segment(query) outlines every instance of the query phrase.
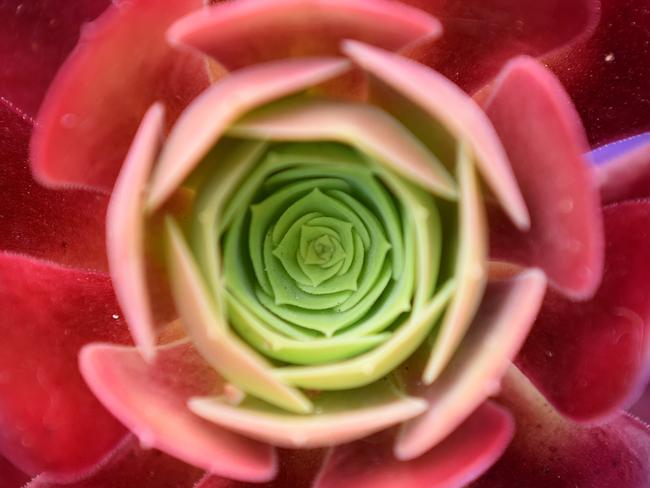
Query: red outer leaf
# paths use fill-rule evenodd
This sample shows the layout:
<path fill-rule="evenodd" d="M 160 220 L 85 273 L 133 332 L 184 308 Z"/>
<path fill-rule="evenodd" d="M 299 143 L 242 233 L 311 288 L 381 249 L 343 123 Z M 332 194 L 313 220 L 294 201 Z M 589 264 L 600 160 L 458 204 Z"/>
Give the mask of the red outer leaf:
<path fill-rule="evenodd" d="M 433 17 L 420 10 L 411 8 L 400 2 L 388 0 L 324 0 L 314 1 L 292 0 L 242 0 L 235 2 L 224 2 L 216 5 L 208 10 L 192 14 L 173 25 L 169 32 L 171 42 L 191 46 L 213 57 L 228 69 L 233 70 L 267 61 L 300 56 L 330 56 L 338 54 L 341 41 L 345 39 L 353 39 L 394 51 L 420 40 L 437 38 L 441 31 L 440 23 Z"/>
<path fill-rule="evenodd" d="M 553 56 L 544 61 L 557 74 L 573 100 L 585 124 L 590 143 L 595 146 L 650 130 L 650 118 L 648 114 L 648 100 L 650 96 L 650 65 L 647 61 L 650 57 L 650 11 L 647 0 L 602 0 L 602 20 L 598 25 L 594 35 L 560 56 Z M 560 6 L 573 3 L 559 0 Z M 568 12 L 559 18 L 570 16 Z"/>
<path fill-rule="evenodd" d="M 490 213 L 491 254 L 494 258 L 542 268 L 556 288 L 572 298 L 588 298 L 593 294 L 601 279 L 603 262 L 603 243 L 599 196 L 589 168 L 583 156 L 587 149 L 586 140 L 578 117 L 561 86 L 548 70 L 531 58 L 519 57 L 508 63 L 496 82 L 485 108 L 506 150 L 531 216 L 531 230 L 521 234 L 495 209 Z"/>
<path fill-rule="evenodd" d="M 469 488 L 503 488 L 507 487 L 552 488 L 596 487 L 601 488 L 642 488 L 650 486 L 650 432 L 648 427 L 634 419 L 621 414 L 608 423 L 594 426 L 586 426 L 574 423 L 562 417 L 549 406 L 521 372 L 514 368 L 506 378 L 500 399 L 514 415 L 516 422 L 516 433 L 513 441 L 499 461 L 481 478 Z"/>
<path fill-rule="evenodd" d="M 399 459 L 412 459 L 426 452 L 448 436 L 483 403 L 498 390 L 500 380 L 527 336 L 542 301 L 546 287 L 546 279 L 540 270 L 530 269 L 509 278 L 490 281 L 487 286 L 481 303 L 467 334 L 450 362 L 439 377 L 430 385 L 423 384 L 420 380 L 419 356 L 415 355 L 404 366 L 404 380 L 411 395 L 423 398 L 429 402 L 429 409 L 417 417 L 401 425 L 394 451 Z"/>
<path fill-rule="evenodd" d="M 537 56 L 551 52 L 564 52 L 567 46 L 590 35 L 599 20 L 599 0 L 468 0 L 458 1 L 436 0 L 403 0 L 407 3 L 423 9 L 439 18 L 443 25 L 443 35 L 439 41 L 428 43 L 409 53 L 412 57 L 436 69 L 469 92 L 473 93 L 494 77 L 505 61 L 514 56 L 522 54 Z"/>
<path fill-rule="evenodd" d="M 80 0 L 63 2 L 56 0 L 5 0 L 0 5 L 0 57 L 3 61 L 3 67 L 0 71 L 0 96 L 15 106 L 29 117 L 34 116 L 49 85 L 57 70 L 77 41 L 79 30 L 82 24 L 95 18 L 110 4 L 110 0 Z"/>
<path fill-rule="evenodd" d="M 165 42 L 164 33 L 170 23 L 189 11 L 202 5 L 201 0 L 167 0 L 163 5 L 157 0 L 118 1 L 98 19 L 84 27 L 80 42 L 55 79 L 40 110 L 32 148 L 32 167 L 38 180 L 52 186 L 78 185 L 110 191 L 133 136 L 146 110 L 154 101 L 162 101 L 165 105 L 170 125 L 191 99 L 207 86 L 208 82 L 204 61 L 199 55 L 176 52 Z"/>
<path fill-rule="evenodd" d="M 60 484 L 47 482 L 39 476 L 25 486 L 25 488 L 186 488 L 192 488 L 202 475 L 202 471 L 154 449 L 145 449 L 139 446 L 134 436 L 128 434 L 107 461 L 106 465 L 101 467 L 96 474 L 89 478 L 70 484 Z"/>
<path fill-rule="evenodd" d="M 385 433 L 350 444 L 335 448 L 327 460 L 315 486 L 319 488 L 354 488 L 358 487 L 395 488 L 407 486 L 445 488 L 460 487 L 475 479 L 493 464 L 503 452 L 513 436 L 514 426 L 511 416 L 502 408 L 489 402 L 484 404 L 452 434 L 439 444 L 421 456 L 410 461 L 399 461 L 393 455 L 391 433 Z"/>
<path fill-rule="evenodd" d="M 582 303 L 571 302 L 555 293 L 549 293 L 531 333 L 516 362 L 558 410 L 573 419 L 588 420 L 609 414 L 632 403 L 644 387 L 650 363 L 650 248 L 650 199 L 607 206 L 604 210 L 606 243 L 605 254 L 605 273 L 600 287 L 592 300 Z"/>
<path fill-rule="evenodd" d="M 278 450 L 279 458 L 279 471 L 277 476 L 273 480 L 266 483 L 245 483 L 210 475 L 206 475 L 194 488 L 312 488 L 314 479 L 322 465 L 325 450 L 321 449 L 312 450 L 302 449 L 297 450 L 282 449 Z"/>
<path fill-rule="evenodd" d="M 118 309 L 108 276 L 64 268 L 9 254 L 0 254 L 0 332 L 3 338 L 0 344 L 0 453 L 25 472 L 35 474 L 45 471 L 47 478 L 65 481 L 76 478 L 89 469 L 124 435 L 124 429 L 101 405 L 87 388 L 77 369 L 77 354 L 83 344 L 96 340 L 126 343 L 129 336 L 123 320 L 117 314 Z"/>
<path fill-rule="evenodd" d="M 28 143 L 32 125 L 0 100 L 0 199 L 0 249 L 29 255 L 57 262 L 69 266 L 105 270 L 107 266 L 104 239 L 104 219 L 108 199 L 103 195 L 79 190 L 54 191 L 43 188 L 33 180 L 28 167 Z"/>

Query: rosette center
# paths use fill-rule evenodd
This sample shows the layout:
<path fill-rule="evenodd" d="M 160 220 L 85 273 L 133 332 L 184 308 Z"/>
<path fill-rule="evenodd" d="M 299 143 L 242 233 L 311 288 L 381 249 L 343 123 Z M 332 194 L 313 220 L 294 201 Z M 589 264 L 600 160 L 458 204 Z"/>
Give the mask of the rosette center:
<path fill-rule="evenodd" d="M 310 281 L 306 284 L 316 287 L 333 276 L 344 274 L 349 268 L 355 256 L 354 251 L 354 238 L 357 234 L 350 223 L 315 212 L 308 213 L 294 223 L 273 251 L 273 255 L 280 260 L 288 274 L 295 280 L 299 281 L 305 277 Z M 356 278 L 354 282 L 356 288 Z"/>
<path fill-rule="evenodd" d="M 273 372 L 258 386 L 246 384 L 246 391 L 286 408 L 286 390 L 270 394 L 268 385 L 326 390 L 360 388 L 388 374 L 421 345 L 437 321 L 455 286 L 446 270 L 440 281 L 438 274 L 444 234 L 438 209 L 439 199 L 374 158 L 354 148 L 334 142 L 289 142 L 243 141 L 233 138 L 221 142 L 206 159 L 206 171 L 198 174 L 190 241 L 193 252 L 209 293 L 214 322 L 210 334 L 223 331 L 225 347 L 250 347 L 270 359 Z M 228 370 L 215 360 L 215 364 L 226 377 L 235 375 L 239 369 Z M 453 204 L 441 203 L 446 214 L 453 218 Z M 453 245 L 454 225 L 448 227 Z"/>
<path fill-rule="evenodd" d="M 248 234 L 250 258 L 257 280 L 256 295 L 262 305 L 275 315 L 297 326 L 331 336 L 339 330 L 351 325 L 370 308 L 388 285 L 392 269 L 389 251 L 391 247 L 380 219 L 357 197 L 353 184 L 346 177 L 336 176 L 336 167 L 324 167 L 319 170 L 332 175 L 327 177 L 310 176 L 310 168 L 292 167 L 271 175 L 263 186 L 263 197 L 250 207 L 250 221 Z M 330 320 L 323 321 L 324 311 L 332 314 Z"/>

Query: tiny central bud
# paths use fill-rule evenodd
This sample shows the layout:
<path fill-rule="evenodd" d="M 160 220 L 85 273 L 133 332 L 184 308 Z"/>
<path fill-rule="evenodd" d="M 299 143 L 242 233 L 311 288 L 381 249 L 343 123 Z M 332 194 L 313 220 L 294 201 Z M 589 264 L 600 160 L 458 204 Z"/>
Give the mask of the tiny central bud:
<path fill-rule="evenodd" d="M 307 245 L 306 255 L 302 257 L 305 264 L 318 265 L 323 268 L 332 266 L 344 259 L 346 253 L 341 244 L 338 238 L 331 235 L 325 234 L 311 240 Z"/>

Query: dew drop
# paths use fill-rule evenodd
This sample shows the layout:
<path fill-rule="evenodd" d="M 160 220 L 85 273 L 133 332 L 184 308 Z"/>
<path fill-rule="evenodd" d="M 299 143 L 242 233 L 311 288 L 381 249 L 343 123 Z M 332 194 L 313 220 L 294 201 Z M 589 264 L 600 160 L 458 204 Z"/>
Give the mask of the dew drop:
<path fill-rule="evenodd" d="M 76 127 L 77 125 L 78 120 L 76 115 L 72 113 L 66 113 L 61 117 L 60 121 L 62 126 L 67 129 L 71 129 Z"/>
<path fill-rule="evenodd" d="M 565 252 L 574 254 L 580 252 L 583 248 L 583 244 L 580 240 L 574 239 L 564 239 L 560 244 L 561 247 Z"/>
<path fill-rule="evenodd" d="M 113 0 L 113 5 L 120 11 L 125 11 L 131 8 L 133 3 L 131 0 Z"/>
<path fill-rule="evenodd" d="M 574 206 L 574 201 L 570 197 L 559 202 L 559 204 L 558 208 L 560 212 L 566 214 L 570 213 L 573 210 Z"/>
<path fill-rule="evenodd" d="M 610 52 L 611 53 L 606 54 L 604 58 L 605 62 L 607 62 L 609 63 L 614 61 L 615 60 L 615 56 L 614 53 Z"/>
<path fill-rule="evenodd" d="M 118 320 L 120 317 L 120 315 L 116 313 L 113 313 L 115 314 L 111 314 L 113 315 L 111 316 L 113 320 Z"/>
<path fill-rule="evenodd" d="M 239 405 L 243 401 L 245 397 L 245 393 L 240 389 L 233 385 L 229 383 L 224 385 L 223 392 L 225 401 L 229 404 L 235 406 Z"/>

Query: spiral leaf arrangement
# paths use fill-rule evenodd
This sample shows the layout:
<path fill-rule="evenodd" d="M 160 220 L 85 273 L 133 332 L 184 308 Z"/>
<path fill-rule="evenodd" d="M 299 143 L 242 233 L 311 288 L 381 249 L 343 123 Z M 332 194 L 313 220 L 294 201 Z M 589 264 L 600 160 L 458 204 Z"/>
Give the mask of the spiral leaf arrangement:
<path fill-rule="evenodd" d="M 398 367 L 419 350 L 431 349 L 440 319 L 458 287 L 457 273 L 463 272 L 463 212 L 474 211 L 481 198 L 467 147 L 458 143 L 453 180 L 447 168 L 399 122 L 377 107 L 293 96 L 254 111 L 230 127 L 186 182 L 194 194 L 191 218 L 182 227 L 171 217 L 167 217 L 171 287 L 182 320 L 206 360 L 240 393 L 217 401 L 194 399 L 189 406 L 200 415 L 246 433 L 245 417 L 258 421 L 265 412 L 277 420 L 290 416 L 329 413 L 384 404 L 400 399 L 412 403 L 407 418 L 427 407 L 425 401 L 407 396 Z M 333 132 L 327 123 L 321 128 L 308 125 L 314 114 L 318 120 L 340 117 L 348 123 Z M 283 444 L 282 432 L 255 435 L 277 444 Z M 294 436 L 283 442 L 289 446 L 303 445 L 310 440 Z"/>

